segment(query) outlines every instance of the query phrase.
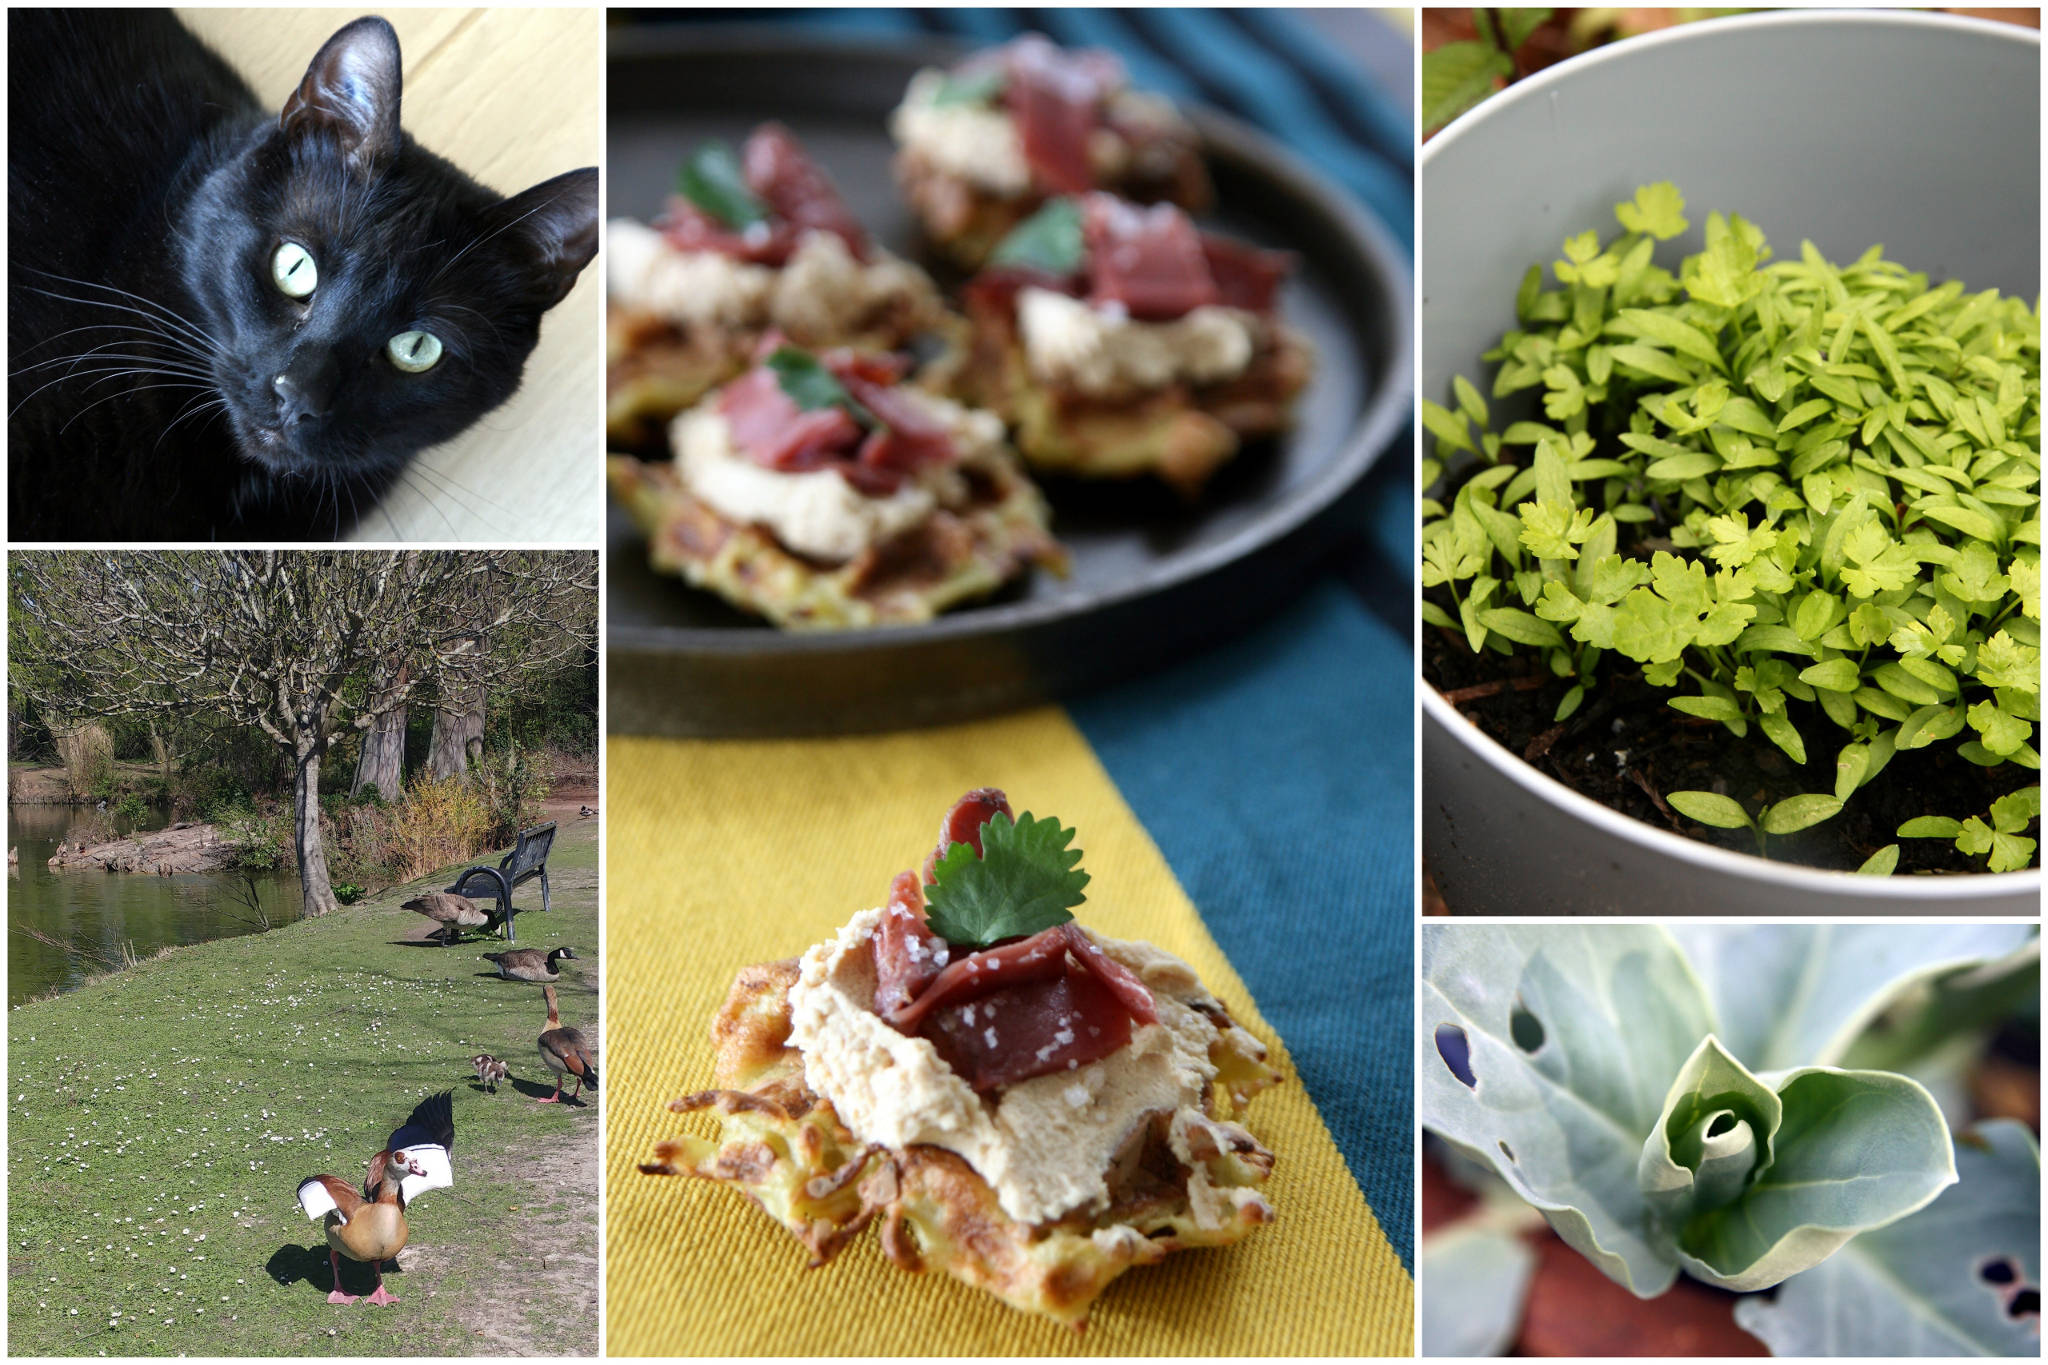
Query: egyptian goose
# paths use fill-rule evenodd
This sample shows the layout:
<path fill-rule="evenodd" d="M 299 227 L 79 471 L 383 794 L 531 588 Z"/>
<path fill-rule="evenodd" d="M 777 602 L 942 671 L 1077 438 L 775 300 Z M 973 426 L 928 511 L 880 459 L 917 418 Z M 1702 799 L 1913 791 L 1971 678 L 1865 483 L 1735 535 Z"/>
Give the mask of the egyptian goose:
<path fill-rule="evenodd" d="M 403 903 L 402 907 L 437 921 L 443 927 L 436 932 L 445 947 L 457 941 L 464 928 L 495 928 L 501 918 L 465 897 L 442 891 L 431 891 Z"/>
<path fill-rule="evenodd" d="M 555 1103 L 561 1099 L 560 1090 L 567 1076 L 575 1076 L 578 1085 L 570 1098 L 578 1100 L 583 1084 L 588 1083 L 594 1091 L 598 1086 L 598 1076 L 593 1055 L 580 1031 L 561 1026 L 555 989 L 551 984 L 544 984 L 543 989 L 547 1007 L 547 1029 L 538 1038 L 538 1050 L 546 1066 L 557 1076 L 554 1095 L 538 1103 Z"/>
<path fill-rule="evenodd" d="M 421 1192 L 452 1186 L 452 1090 L 428 1097 L 415 1107 L 406 1123 L 392 1133 L 385 1147 L 371 1158 L 362 1192 L 330 1174 L 315 1175 L 297 1187 L 297 1198 L 309 1218 L 323 1219 L 335 1284 L 327 1300 L 332 1304 L 350 1304 L 359 1299 L 342 1291 L 339 1257 L 372 1264 L 377 1284 L 367 1301 L 381 1306 L 398 1302 L 382 1285 L 382 1262 L 395 1258 L 407 1243 L 408 1231 L 404 1210 Z"/>
<path fill-rule="evenodd" d="M 498 1082 L 508 1077 L 508 1068 L 505 1062 L 485 1052 L 476 1056 L 471 1060 L 480 1084 L 486 1086 L 495 1094 Z"/>
<path fill-rule="evenodd" d="M 495 963 L 499 974 L 503 979 L 533 982 L 552 982 L 561 979 L 557 964 L 559 960 L 578 960 L 572 947 L 564 946 L 547 952 L 537 949 L 517 949 L 482 955 L 484 959 Z"/>

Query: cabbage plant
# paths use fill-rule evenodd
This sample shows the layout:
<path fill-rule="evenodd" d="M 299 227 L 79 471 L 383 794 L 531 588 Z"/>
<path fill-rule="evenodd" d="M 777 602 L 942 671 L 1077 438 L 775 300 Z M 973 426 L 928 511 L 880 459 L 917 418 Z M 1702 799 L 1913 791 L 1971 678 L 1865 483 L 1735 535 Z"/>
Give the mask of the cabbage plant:
<path fill-rule="evenodd" d="M 1959 1174 L 1949 1117 L 1911 1070 L 1948 1040 L 2038 992 L 2038 952 L 2030 925 L 1765 925 L 1761 926 L 1473 925 L 1431 922 L 1422 928 L 1418 1089 L 1421 1123 L 1495 1173 L 1600 1271 L 1643 1299 L 1666 1292 L 1680 1273 L 1738 1292 L 1766 1290 L 1813 1271 L 1869 1237 L 1872 1251 L 1837 1263 L 1828 1282 L 1860 1287 L 1864 1298 L 1913 1303 L 1914 1332 L 1946 1349 L 1998 1352 L 2038 1326 L 2004 1310 L 2038 1282 L 2038 1196 L 2035 1174 L 2024 1177 L 2031 1231 L 1995 1248 L 2013 1277 L 1997 1291 L 1971 1282 L 1968 1257 L 1918 1266 L 1878 1234 L 1924 1222 L 1970 1233 L 1989 1178 L 1944 1200 Z M 1797 1280 L 1741 1323 L 1762 1336 L 1823 1354 L 1850 1294 L 1796 1293 Z M 1901 1281 L 1886 1262 L 1886 1247 L 1907 1264 Z M 2009 1221 L 2019 1200 L 2009 1189 L 1999 1196 Z M 1944 1270 L 1961 1275 L 1960 1285 L 1934 1283 Z M 1924 1280 L 1925 1313 L 1914 1296 L 1915 1277 Z"/>

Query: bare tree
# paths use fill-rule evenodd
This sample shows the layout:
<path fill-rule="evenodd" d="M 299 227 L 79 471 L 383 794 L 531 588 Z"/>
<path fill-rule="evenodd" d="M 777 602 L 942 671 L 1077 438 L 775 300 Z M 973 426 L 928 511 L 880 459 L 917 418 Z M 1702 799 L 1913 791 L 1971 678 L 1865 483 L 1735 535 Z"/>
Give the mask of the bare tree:
<path fill-rule="evenodd" d="M 498 669 L 546 669 L 584 647 L 595 631 L 595 556 L 586 552 L 309 550 L 305 551 L 20 552 L 10 556 L 14 685 L 49 712 L 99 716 L 215 713 L 262 731 L 292 766 L 295 845 L 306 915 L 335 909 L 320 831 L 320 765 L 334 741 L 349 730 L 368 731 L 431 677 L 443 691 L 481 685 Z M 512 659 L 483 647 L 506 632 L 522 639 L 523 651 Z M 373 675 L 393 660 L 400 665 L 380 688 Z"/>

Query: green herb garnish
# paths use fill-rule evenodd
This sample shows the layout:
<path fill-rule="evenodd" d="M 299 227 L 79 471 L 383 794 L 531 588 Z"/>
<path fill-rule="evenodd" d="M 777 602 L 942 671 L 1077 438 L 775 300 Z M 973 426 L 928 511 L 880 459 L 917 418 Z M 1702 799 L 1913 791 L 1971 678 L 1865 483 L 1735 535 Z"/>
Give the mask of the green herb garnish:
<path fill-rule="evenodd" d="M 962 75 L 946 75 L 928 103 L 934 107 L 992 104 L 1005 90 L 1007 83 L 1007 73 L 999 67 L 991 67 L 978 72 Z"/>
<path fill-rule="evenodd" d="M 1540 411 L 1493 432 L 1487 397 L 1462 376 L 1453 382 L 1454 408 L 1424 401 L 1420 418 L 1436 439 L 1424 472 L 1423 619 L 1497 655 L 1535 650 L 1553 676 L 1572 681 L 1553 718 L 1572 716 L 1605 669 L 1634 665 L 1684 713 L 1718 722 L 1739 738 L 1754 727 L 1799 765 L 1808 763 L 1808 741 L 1826 735 L 1837 755 L 1834 795 L 1802 794 L 1760 813 L 1673 795 L 1670 802 L 1700 822 L 1777 834 L 1831 817 L 1899 751 L 1947 743 L 1961 760 L 2023 780 L 2039 767 L 2040 316 L 2022 300 L 1930 281 L 1872 250 L 1839 266 L 1806 242 L 1795 258 L 1774 262 L 1761 230 L 1737 216 L 1709 215 L 1703 245 L 1674 274 L 1654 263 L 1655 245 L 1689 227 L 1677 188 L 1657 183 L 1615 210 L 1623 231 L 1605 243 L 1591 230 L 1568 239 L 1546 290 L 1542 266 L 1528 270 L 1516 299 L 1518 323 L 1484 359 L 1499 364 L 1489 397 L 1539 399 Z M 1997 871 L 2024 864 L 2035 846 L 2021 831 L 2038 816 L 2038 787 L 2026 785 L 1984 819 L 1927 818 L 1902 837 L 1949 837 Z"/>
<path fill-rule="evenodd" d="M 1072 920 L 1070 908 L 1085 902 L 1082 890 L 1091 878 L 1078 868 L 1083 851 L 1068 848 L 1076 831 L 1025 812 L 1013 822 L 1008 815 L 998 813 L 981 828 L 982 854 L 978 859 L 971 843 L 953 843 L 935 866 L 933 882 L 926 888 L 929 927 L 956 946 L 980 948 L 1008 938 L 1031 935 Z"/>
<path fill-rule="evenodd" d="M 1081 270 L 1085 257 L 1081 207 L 1076 199 L 1060 196 L 1051 200 L 1006 235 L 990 256 L 990 265 L 1028 268 L 1059 276 L 1071 275 Z"/>
<path fill-rule="evenodd" d="M 695 206 L 729 228 L 744 229 L 768 218 L 768 207 L 746 184 L 741 165 L 732 148 L 724 142 L 712 141 L 699 146 L 678 172 L 678 191 Z"/>
<path fill-rule="evenodd" d="M 886 425 L 869 409 L 850 394 L 828 367 L 810 352 L 786 345 L 779 348 L 768 357 L 765 363 L 777 376 L 780 388 L 802 410 L 809 411 L 834 406 L 841 407 L 868 429 L 881 429 Z"/>

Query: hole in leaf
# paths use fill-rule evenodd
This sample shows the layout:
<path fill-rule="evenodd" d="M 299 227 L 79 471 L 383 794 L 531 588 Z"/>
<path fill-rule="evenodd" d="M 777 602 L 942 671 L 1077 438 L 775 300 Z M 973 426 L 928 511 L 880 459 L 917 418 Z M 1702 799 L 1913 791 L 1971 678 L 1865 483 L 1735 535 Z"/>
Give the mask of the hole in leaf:
<path fill-rule="evenodd" d="M 1439 1054 L 1452 1074 L 1464 1085 L 1476 1088 L 1476 1079 L 1470 1068 L 1468 1036 L 1458 1025 L 1442 1024 L 1435 1031 L 1435 1041 Z"/>
<path fill-rule="evenodd" d="M 1979 1267 L 1977 1274 L 1985 1283 L 2000 1286 L 2014 1284 L 2019 1278 L 2018 1270 L 2010 1258 L 2001 1256 L 1988 1260 Z"/>
<path fill-rule="evenodd" d="M 1514 1162 L 1516 1159 L 1508 1143 L 1504 1139 L 1498 1142 L 1499 1149 L 1509 1162 Z"/>
<path fill-rule="evenodd" d="M 1718 1137 L 1731 1131 L 1736 1125 L 1737 1121 L 1733 1115 L 1725 1113 L 1716 1117 L 1710 1125 L 1707 1136 L 1712 1137 Z"/>
<path fill-rule="evenodd" d="M 2040 1292 L 2034 1288 L 2025 1288 L 2014 1296 L 2007 1308 L 2008 1318 L 2019 1319 L 2031 1316 L 2038 1318 L 2040 1310 Z"/>
<path fill-rule="evenodd" d="M 1512 1041 L 1524 1052 L 1533 1054 L 1542 1047 L 1546 1036 L 1544 1028 L 1538 1019 L 1528 1010 L 1518 997 L 1509 1020 Z"/>

